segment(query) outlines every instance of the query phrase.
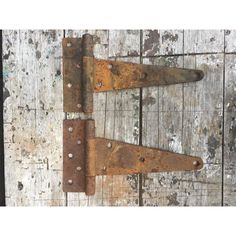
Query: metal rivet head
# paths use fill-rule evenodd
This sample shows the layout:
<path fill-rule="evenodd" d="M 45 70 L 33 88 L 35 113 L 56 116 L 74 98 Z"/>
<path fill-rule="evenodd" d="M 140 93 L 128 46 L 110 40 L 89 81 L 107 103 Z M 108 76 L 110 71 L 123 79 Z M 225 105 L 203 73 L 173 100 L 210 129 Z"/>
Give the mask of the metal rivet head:
<path fill-rule="evenodd" d="M 81 171 L 82 168 L 79 166 L 75 169 L 78 171 Z"/>
<path fill-rule="evenodd" d="M 70 178 L 68 181 L 68 184 L 72 185 L 73 183 L 73 182 Z"/>
<path fill-rule="evenodd" d="M 108 148 L 111 148 L 112 146 L 113 145 L 109 142 L 107 145 Z"/>
<path fill-rule="evenodd" d="M 81 143 L 80 139 L 79 141 L 78 139 L 77 144 L 80 145 Z"/>
<path fill-rule="evenodd" d="M 106 166 L 104 166 L 102 170 L 105 171 L 106 171 Z"/>
<path fill-rule="evenodd" d="M 71 153 L 69 153 L 68 156 L 70 159 L 73 158 L 73 154 Z"/>
<path fill-rule="evenodd" d="M 80 108 L 81 108 L 82 105 L 81 104 L 77 104 L 77 107 Z"/>
<path fill-rule="evenodd" d="M 196 166 L 200 165 L 199 164 L 199 162 L 197 161 L 193 161 L 193 165 Z"/>
<path fill-rule="evenodd" d="M 67 85 L 68 88 L 71 88 L 72 86 L 71 82 L 70 84 L 69 82 Z"/>
<path fill-rule="evenodd" d="M 144 157 L 140 157 L 139 160 L 141 162 L 145 162 L 145 158 Z"/>
<path fill-rule="evenodd" d="M 143 72 L 140 76 L 140 79 L 146 79 L 147 75 L 148 74 L 144 72 L 144 74 Z"/>
<path fill-rule="evenodd" d="M 67 44 L 67 47 L 71 47 L 72 45 L 69 41 Z"/>
<path fill-rule="evenodd" d="M 68 129 L 69 132 L 72 132 L 73 130 L 72 126 L 71 128 L 70 126 Z"/>
<path fill-rule="evenodd" d="M 108 69 L 111 69 L 112 68 L 112 64 L 108 64 Z"/>
<path fill-rule="evenodd" d="M 102 82 L 98 82 L 97 85 L 98 87 L 102 87 L 103 83 L 102 85 Z"/>

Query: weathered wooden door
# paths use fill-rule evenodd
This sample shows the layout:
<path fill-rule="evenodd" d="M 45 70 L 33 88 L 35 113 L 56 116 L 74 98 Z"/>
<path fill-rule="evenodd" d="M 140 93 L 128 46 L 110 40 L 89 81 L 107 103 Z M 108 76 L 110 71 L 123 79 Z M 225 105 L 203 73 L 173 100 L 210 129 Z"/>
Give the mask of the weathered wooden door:
<path fill-rule="evenodd" d="M 3 37 L 4 118 L 5 172 L 6 194 L 6 206 L 90 206 L 94 205 L 103 206 L 121 205 L 126 206 L 177 206 L 236 205 L 235 191 L 236 185 L 235 167 L 236 163 L 236 97 L 235 93 L 236 85 L 236 31 L 218 30 L 89 30 L 95 37 L 95 57 L 100 58 L 107 58 L 132 62 L 202 69 L 205 74 L 204 80 L 195 83 L 94 94 L 94 118 L 96 122 L 96 136 L 109 138 L 152 147 L 158 147 L 168 150 L 202 157 L 205 164 L 201 171 L 191 172 L 97 177 L 96 196 L 88 197 L 81 193 L 62 193 L 62 119 L 82 117 L 84 114 L 64 114 L 62 107 L 63 100 L 62 91 L 62 37 L 80 37 L 86 30 L 51 30 L 47 31 L 37 30 L 3 30 Z"/>

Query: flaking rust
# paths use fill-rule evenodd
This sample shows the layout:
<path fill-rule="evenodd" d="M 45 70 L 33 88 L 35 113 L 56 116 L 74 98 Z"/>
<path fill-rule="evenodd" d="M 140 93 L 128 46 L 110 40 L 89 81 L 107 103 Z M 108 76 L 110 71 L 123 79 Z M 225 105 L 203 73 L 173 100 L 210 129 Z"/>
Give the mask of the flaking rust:
<path fill-rule="evenodd" d="M 101 175 L 124 175 L 141 173 L 162 172 L 183 171 L 200 170 L 203 166 L 202 158 L 175 153 L 154 148 L 150 148 L 102 138 L 95 138 L 95 125 L 94 120 L 83 120 L 77 119 L 75 120 L 64 120 L 64 139 L 63 160 L 63 184 L 65 192 L 84 192 L 88 195 L 95 195 L 95 184 L 96 176 Z"/>
<path fill-rule="evenodd" d="M 86 34 L 81 38 L 77 39 L 71 38 L 67 38 L 63 40 L 63 54 L 64 90 L 64 112 L 78 112 L 93 113 L 93 92 L 100 92 L 117 90 L 138 88 L 154 86 L 158 86 L 182 83 L 200 81 L 204 75 L 201 70 L 197 70 L 181 68 L 174 68 L 152 65 L 146 65 L 119 61 L 103 60 L 94 58 L 93 51 L 93 36 Z"/>
<path fill-rule="evenodd" d="M 121 175 L 142 173 L 157 172 L 188 171 L 201 169 L 203 166 L 202 158 L 175 153 L 154 148 L 150 148 L 102 138 L 95 138 L 95 123 L 93 119 L 85 120 L 75 119 L 77 120 L 64 120 L 63 127 L 63 190 L 66 192 L 84 192 L 88 195 L 95 195 L 96 176 L 101 175 Z M 93 37 L 86 33 L 82 38 L 76 39 L 67 38 L 63 40 L 63 65 L 64 83 L 63 87 L 64 101 L 64 112 L 78 112 L 93 113 L 93 92 L 99 92 L 126 89 L 165 85 L 197 81 L 203 79 L 203 72 L 199 70 L 195 70 L 176 68 L 172 68 L 149 65 L 143 65 L 132 63 L 95 59 L 93 55 Z"/>

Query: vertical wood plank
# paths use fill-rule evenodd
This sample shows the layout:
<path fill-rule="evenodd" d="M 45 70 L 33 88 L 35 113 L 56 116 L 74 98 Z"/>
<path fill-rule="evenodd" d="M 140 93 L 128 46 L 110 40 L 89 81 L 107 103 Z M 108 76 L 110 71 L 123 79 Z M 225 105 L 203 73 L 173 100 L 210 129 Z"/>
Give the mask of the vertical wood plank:
<path fill-rule="evenodd" d="M 205 73 L 204 79 L 196 83 L 181 85 L 161 86 L 158 91 L 154 88 L 144 89 L 143 104 L 143 144 L 162 148 L 180 153 L 195 155 L 202 157 L 205 163 L 203 170 L 192 172 L 149 174 L 143 176 L 143 199 L 144 205 L 174 206 L 221 205 L 221 185 L 222 171 L 221 167 L 222 159 L 222 123 L 223 101 L 223 54 L 219 55 L 193 56 L 184 57 L 180 56 L 151 58 L 145 60 L 146 63 L 182 67 L 183 63 L 186 68 L 195 68 L 203 69 Z M 197 49 L 192 48 L 190 51 L 191 43 L 187 34 L 187 39 L 184 38 L 184 52 L 191 52 L 195 53 L 204 51 L 199 42 Z M 212 51 L 216 51 L 223 47 L 223 40 L 221 41 L 221 32 L 215 32 L 215 37 L 218 36 L 213 42 L 221 42 L 222 45 L 212 46 Z M 148 128 L 147 123 L 154 121 L 158 129 Z M 206 32 L 198 32 L 202 38 Z M 186 34 L 194 33 L 191 31 Z M 207 37 L 211 35 L 210 31 Z"/>
<path fill-rule="evenodd" d="M 232 53 L 236 52 L 236 30 L 225 30 L 225 52 L 228 53 Z"/>
<path fill-rule="evenodd" d="M 18 31 L 8 30 L 3 30 L 3 77 L 5 84 L 4 125 L 9 131 L 4 133 L 7 142 L 5 147 L 6 195 L 6 201 L 8 206 L 57 206 L 66 204 L 65 195 L 62 191 L 61 181 L 62 179 L 62 149 L 61 145 L 62 141 L 62 121 L 63 117 L 62 106 L 61 47 L 61 42 L 63 35 L 63 31 L 22 30 Z"/>
<path fill-rule="evenodd" d="M 224 180 L 224 187 L 223 185 L 224 193 L 224 205 L 229 206 L 235 206 L 236 204 L 236 145 L 236 88 L 236 82 L 235 78 L 236 74 L 236 55 L 226 55 L 225 58 L 225 100 L 224 123 Z"/>

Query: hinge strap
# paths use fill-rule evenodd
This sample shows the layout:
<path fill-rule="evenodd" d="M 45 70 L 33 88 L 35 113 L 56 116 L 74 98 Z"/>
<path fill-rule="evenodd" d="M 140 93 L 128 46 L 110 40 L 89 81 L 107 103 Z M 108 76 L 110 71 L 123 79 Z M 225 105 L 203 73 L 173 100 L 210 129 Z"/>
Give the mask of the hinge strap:
<path fill-rule="evenodd" d="M 95 92 L 109 91 L 114 90 L 129 89 L 147 87 L 154 86 L 167 85 L 197 81 L 203 79 L 203 72 L 199 70 L 186 69 L 182 68 L 174 68 L 154 65 L 150 65 L 131 63 L 120 61 L 102 60 L 98 59 L 94 59 L 94 76 L 93 87 Z M 88 56 L 83 58 L 84 61 L 91 60 Z"/>
<path fill-rule="evenodd" d="M 155 65 L 148 65 L 132 63 L 121 61 L 116 61 L 95 59 L 93 55 L 93 36 L 86 34 L 81 38 L 65 38 L 63 41 L 63 66 L 64 84 L 63 88 L 64 94 L 64 112 L 78 112 L 93 113 L 93 92 L 99 92 L 115 90 L 138 88 L 144 87 L 166 85 L 197 81 L 203 79 L 203 72 L 200 70 L 164 67 Z"/>
<path fill-rule="evenodd" d="M 84 192 L 88 195 L 93 195 L 95 192 L 95 178 L 99 175 L 122 175 L 142 173 L 156 172 L 185 171 L 202 169 L 203 163 L 201 158 L 182 154 L 179 154 L 154 148 L 145 147 L 108 139 L 95 137 L 95 131 L 94 120 L 64 120 L 64 132 L 63 169 L 63 186 L 65 192 Z"/>

